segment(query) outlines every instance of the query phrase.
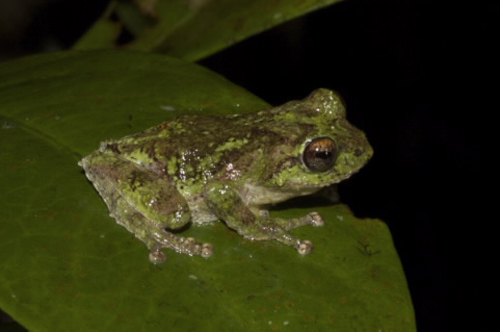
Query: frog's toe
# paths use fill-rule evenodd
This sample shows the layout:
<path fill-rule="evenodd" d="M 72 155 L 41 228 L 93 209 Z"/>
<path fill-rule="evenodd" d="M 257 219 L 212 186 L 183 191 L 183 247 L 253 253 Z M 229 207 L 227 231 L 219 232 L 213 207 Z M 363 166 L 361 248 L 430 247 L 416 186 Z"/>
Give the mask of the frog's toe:
<path fill-rule="evenodd" d="M 163 263 L 167 260 L 167 256 L 160 250 L 154 250 L 150 252 L 149 256 L 149 260 L 154 264 L 159 264 Z"/>
<path fill-rule="evenodd" d="M 312 225 L 317 227 L 322 226 L 324 225 L 324 221 L 320 214 L 316 212 L 313 212 L 308 214 L 309 218 L 310 217 Z"/>
<path fill-rule="evenodd" d="M 211 256 L 212 256 L 213 252 L 213 245 L 209 243 L 205 243 L 202 245 L 201 252 L 200 256 L 207 258 Z"/>
<path fill-rule="evenodd" d="M 209 243 L 203 243 L 197 242 L 194 238 L 190 237 L 186 238 L 184 238 L 182 242 L 182 247 L 180 250 L 181 252 L 186 253 L 190 255 L 199 255 L 206 258 L 211 256 L 213 253 L 213 246 Z"/>
<path fill-rule="evenodd" d="M 188 238 L 184 238 L 182 242 L 186 247 L 192 246 L 198 243 L 196 241 L 193 237 L 186 237 Z"/>
<path fill-rule="evenodd" d="M 307 240 L 302 240 L 304 241 L 300 241 L 298 245 L 297 250 L 301 255 L 305 255 L 310 253 L 311 252 L 313 247 L 313 243 L 311 241 Z"/>

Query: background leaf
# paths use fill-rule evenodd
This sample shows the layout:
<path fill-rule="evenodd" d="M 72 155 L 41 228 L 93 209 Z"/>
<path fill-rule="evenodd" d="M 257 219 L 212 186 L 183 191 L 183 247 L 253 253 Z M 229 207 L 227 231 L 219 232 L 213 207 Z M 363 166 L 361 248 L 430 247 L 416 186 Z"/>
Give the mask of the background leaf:
<path fill-rule="evenodd" d="M 339 0 L 277 0 L 273 1 L 263 0 L 144 0 L 140 1 L 116 0 L 111 2 L 107 10 L 99 20 L 86 33 L 75 46 L 75 49 L 89 50 L 90 49 L 123 48 L 131 50 L 152 51 L 162 53 L 189 61 L 196 61 L 231 45 L 250 36 L 273 27 L 283 22 L 320 8 L 341 1 Z"/>
<path fill-rule="evenodd" d="M 0 65 L 0 182 L 2 186 L 0 193 L 0 307 L 29 329 L 34 331 L 75 330 L 210 330 L 259 329 L 329 329 L 339 331 L 368 330 L 415 331 L 412 306 L 403 272 L 386 225 L 378 220 L 357 220 L 344 205 L 313 207 L 302 198 L 278 207 L 273 213 L 286 217 L 305 214 L 314 208 L 324 216 L 326 224 L 323 228 L 306 227 L 295 230 L 294 235 L 314 241 L 316 247 L 311 255 L 301 257 L 293 250 L 275 242 L 252 242 L 245 240 L 220 223 L 205 227 L 191 227 L 184 234 L 214 244 L 216 251 L 210 259 L 191 257 L 170 253 L 168 262 L 157 266 L 150 264 L 146 247 L 110 218 L 104 204 L 76 163 L 81 156 L 97 148 L 99 141 L 143 130 L 177 114 L 203 112 L 213 114 L 256 111 L 269 107 L 266 103 L 214 73 L 195 65 L 153 54 L 108 51 L 104 52 L 68 52 L 31 57 Z"/>

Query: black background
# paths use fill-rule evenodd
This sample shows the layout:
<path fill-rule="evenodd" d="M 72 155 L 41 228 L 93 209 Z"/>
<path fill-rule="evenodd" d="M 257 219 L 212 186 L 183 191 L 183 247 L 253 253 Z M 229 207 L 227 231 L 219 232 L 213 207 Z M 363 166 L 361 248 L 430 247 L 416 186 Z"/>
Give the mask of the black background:
<path fill-rule="evenodd" d="M 337 90 L 346 101 L 349 120 L 366 133 L 375 151 L 374 159 L 360 172 L 340 186 L 341 200 L 348 204 L 357 216 L 379 218 L 388 223 L 404 267 L 414 304 L 419 331 L 469 330 L 474 331 L 498 331 L 499 290 L 496 279 L 496 215 L 484 213 L 489 206 L 484 197 L 495 195 L 496 189 L 484 164 L 485 153 L 495 151 L 485 134 L 496 132 L 487 128 L 496 121 L 491 115 L 498 112 L 494 99 L 498 78 L 494 71 L 498 58 L 493 54 L 500 35 L 499 4 L 492 2 L 462 4 L 425 0 L 346 0 L 252 37 L 200 62 L 274 105 L 304 97 L 315 88 L 325 87 Z M 52 1 L 42 5 L 40 0 L 31 11 L 26 23 L 10 34 L 0 32 L 0 59 L 5 60 L 25 54 L 67 48 L 98 16 L 103 7 L 101 1 Z"/>

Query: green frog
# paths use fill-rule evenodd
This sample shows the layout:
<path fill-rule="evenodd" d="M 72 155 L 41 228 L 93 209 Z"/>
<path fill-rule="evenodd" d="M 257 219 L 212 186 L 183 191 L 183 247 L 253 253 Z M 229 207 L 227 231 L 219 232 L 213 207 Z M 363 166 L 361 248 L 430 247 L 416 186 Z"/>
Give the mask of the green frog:
<path fill-rule="evenodd" d="M 299 239 L 290 234 L 290 230 L 305 225 L 321 226 L 324 222 L 319 213 L 313 212 L 301 217 L 289 219 L 270 217 L 267 207 L 294 197 L 309 195 L 348 178 L 366 164 L 374 153 L 364 134 L 346 120 L 345 107 L 337 94 L 327 89 L 317 89 L 302 101 L 292 101 L 268 110 L 246 115 L 233 114 L 223 117 L 199 115 L 185 115 L 138 133 L 121 138 L 103 141 L 98 149 L 78 162 L 109 208 L 110 215 L 149 247 L 151 263 L 163 263 L 166 259 L 164 247 L 183 254 L 210 257 L 213 252 L 213 245 L 178 235 L 180 229 L 189 224 L 205 224 L 219 220 L 249 240 L 275 240 L 294 248 L 302 255 L 310 253 L 313 247 L 312 241 Z"/>

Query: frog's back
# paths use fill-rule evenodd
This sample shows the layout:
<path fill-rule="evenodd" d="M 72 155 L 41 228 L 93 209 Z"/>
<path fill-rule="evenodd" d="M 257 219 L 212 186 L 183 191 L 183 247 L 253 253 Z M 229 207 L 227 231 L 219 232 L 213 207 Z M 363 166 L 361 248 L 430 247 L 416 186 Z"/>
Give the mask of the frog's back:
<path fill-rule="evenodd" d="M 191 115 L 186 115 L 160 124 L 140 132 L 117 139 L 106 140 L 103 144 L 111 145 L 122 154 L 128 154 L 138 150 L 147 151 L 153 157 L 161 152 L 162 156 L 172 156 L 185 149 L 191 149 L 196 146 L 199 149 L 205 146 L 210 146 L 217 145 L 217 141 L 223 140 L 231 135 L 229 128 L 231 120 L 226 118 L 218 117 Z"/>
<path fill-rule="evenodd" d="M 116 154 L 123 158 L 142 166 L 159 174 L 168 174 L 177 178 L 192 178 L 224 176 L 225 168 L 228 162 L 236 162 L 243 154 L 248 153 L 249 149 L 255 149 L 258 143 L 247 138 L 251 135 L 245 126 L 241 116 L 216 117 L 208 116 L 189 115 L 180 117 L 170 121 L 166 121 L 157 126 L 153 127 L 141 132 L 118 139 L 109 140 L 102 143 L 100 150 Z"/>

